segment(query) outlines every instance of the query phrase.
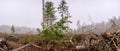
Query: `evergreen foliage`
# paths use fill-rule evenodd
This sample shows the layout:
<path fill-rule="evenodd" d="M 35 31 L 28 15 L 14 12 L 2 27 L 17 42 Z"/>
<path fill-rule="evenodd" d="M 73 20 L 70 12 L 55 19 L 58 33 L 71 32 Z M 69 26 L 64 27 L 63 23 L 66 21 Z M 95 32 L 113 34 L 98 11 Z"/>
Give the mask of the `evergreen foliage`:
<path fill-rule="evenodd" d="M 58 6 L 58 11 L 61 16 L 62 17 L 59 21 L 55 22 L 57 20 L 55 14 L 56 11 L 53 9 L 55 9 L 52 2 L 47 1 L 45 5 L 45 21 L 46 19 L 45 26 L 44 25 L 45 29 L 42 30 L 44 31 L 42 31 L 45 36 L 49 37 L 58 38 L 56 39 L 61 38 L 65 37 L 64 36 L 63 34 L 67 32 L 67 30 L 69 30 L 68 24 L 72 22 L 69 20 L 67 20 L 71 17 L 68 10 L 68 6 L 66 6 L 67 2 L 66 4 L 65 0 L 62 0 L 60 3 L 59 8 Z"/>
<path fill-rule="evenodd" d="M 15 30 L 14 25 L 12 25 L 11 30 L 12 33 L 15 33 Z"/>

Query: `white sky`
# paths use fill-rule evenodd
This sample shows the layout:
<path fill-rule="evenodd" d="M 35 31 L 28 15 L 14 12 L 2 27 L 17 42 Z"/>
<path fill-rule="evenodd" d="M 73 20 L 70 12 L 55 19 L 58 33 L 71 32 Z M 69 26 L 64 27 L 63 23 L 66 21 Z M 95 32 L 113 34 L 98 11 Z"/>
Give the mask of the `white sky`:
<path fill-rule="evenodd" d="M 25 26 L 33 28 L 37 28 L 41 27 L 42 17 L 42 7 L 41 3 L 42 5 L 41 1 L 43 0 L 0 0 L 0 25 L 10 25 L 21 26 Z M 98 22 L 105 21 L 106 21 L 114 16 L 120 16 L 120 0 L 65 0 L 69 3 L 67 5 L 69 6 L 69 10 L 72 17 L 71 20 L 74 22 L 71 25 L 71 27 L 75 27 L 76 25 L 77 20 L 80 20 L 82 24 L 84 21 L 87 24 L 92 22 L 88 22 L 90 21 L 90 19 L 96 23 Z M 48 1 L 53 1 L 55 3 L 55 7 L 57 7 L 60 1 L 61 0 L 50 0 Z"/>

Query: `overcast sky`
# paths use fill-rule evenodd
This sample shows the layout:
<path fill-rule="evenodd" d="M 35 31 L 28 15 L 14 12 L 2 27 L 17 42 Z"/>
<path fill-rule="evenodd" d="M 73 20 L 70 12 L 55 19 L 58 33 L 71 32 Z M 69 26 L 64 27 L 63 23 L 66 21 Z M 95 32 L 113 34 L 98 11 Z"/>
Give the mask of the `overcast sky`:
<path fill-rule="evenodd" d="M 41 1 L 43 0 L 0 0 L 0 25 L 10 25 L 21 26 L 25 26 L 33 28 L 37 28 L 41 27 L 42 17 L 42 7 L 41 3 L 42 5 Z M 96 23 L 98 22 L 105 21 L 106 21 L 114 16 L 118 16 L 116 17 L 120 16 L 120 0 L 65 0 L 69 3 L 67 5 L 69 6 L 69 10 L 72 17 L 71 20 L 74 22 L 71 25 L 71 27 L 75 27 L 76 25 L 77 20 L 80 20 L 81 23 L 85 22 L 87 24 L 92 22 L 88 22 L 90 21 L 90 19 Z M 58 3 L 59 5 L 60 0 L 50 0 L 48 1 L 53 1 L 55 3 L 55 7 L 58 7 Z"/>

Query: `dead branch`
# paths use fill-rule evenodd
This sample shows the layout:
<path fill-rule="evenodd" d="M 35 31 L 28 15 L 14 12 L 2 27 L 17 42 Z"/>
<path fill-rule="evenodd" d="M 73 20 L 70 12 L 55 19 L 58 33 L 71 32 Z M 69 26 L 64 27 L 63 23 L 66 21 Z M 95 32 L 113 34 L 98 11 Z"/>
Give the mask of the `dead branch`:
<path fill-rule="evenodd" d="M 73 35 L 70 39 L 69 41 L 74 45 L 75 45 L 75 44 L 72 40 L 75 35 Z"/>
<path fill-rule="evenodd" d="M 0 50 L 5 51 L 6 51 L 6 50 L 0 47 Z"/>
<path fill-rule="evenodd" d="M 31 45 L 38 48 L 43 48 L 41 47 L 30 42 L 30 43 L 27 44 L 16 49 L 12 50 L 13 51 L 18 51 L 25 48 L 26 47 L 30 46 Z"/>
<path fill-rule="evenodd" d="M 41 49 L 42 47 L 39 46 L 35 44 L 31 44 L 31 45 Z"/>
<path fill-rule="evenodd" d="M 30 46 L 30 44 L 27 44 L 25 45 L 13 50 L 11 51 L 18 51 L 28 46 Z"/>

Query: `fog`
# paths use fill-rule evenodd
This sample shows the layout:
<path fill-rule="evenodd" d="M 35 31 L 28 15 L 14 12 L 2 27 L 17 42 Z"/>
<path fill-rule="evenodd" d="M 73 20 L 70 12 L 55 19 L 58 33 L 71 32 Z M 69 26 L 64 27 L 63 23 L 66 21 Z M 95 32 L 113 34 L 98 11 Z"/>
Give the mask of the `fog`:
<path fill-rule="evenodd" d="M 43 0 L 0 0 L 0 25 L 10 25 L 21 26 L 25 26 L 33 28 L 41 28 L 42 16 L 42 3 L 41 1 Z M 96 23 L 104 21 L 107 22 L 107 20 L 112 18 L 114 16 L 119 17 L 120 15 L 120 0 L 66 0 L 67 2 L 68 7 L 69 5 L 69 10 L 72 17 L 70 19 L 73 23 L 71 25 L 72 28 L 75 28 L 76 26 L 77 19 L 78 20 L 80 20 L 81 24 L 85 23 L 87 24 L 91 24 L 91 22 L 95 22 Z M 55 5 L 55 7 L 58 7 L 58 5 L 60 1 L 61 0 L 55 1 L 57 0 L 45 0 L 48 1 L 53 1 Z M 58 16 L 57 14 L 56 16 Z"/>

